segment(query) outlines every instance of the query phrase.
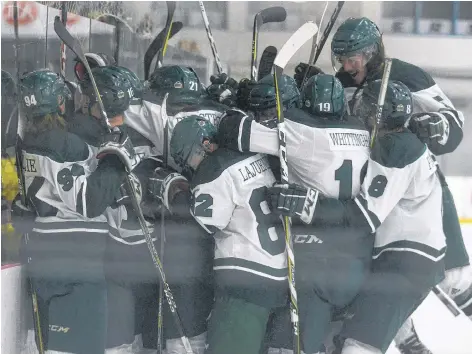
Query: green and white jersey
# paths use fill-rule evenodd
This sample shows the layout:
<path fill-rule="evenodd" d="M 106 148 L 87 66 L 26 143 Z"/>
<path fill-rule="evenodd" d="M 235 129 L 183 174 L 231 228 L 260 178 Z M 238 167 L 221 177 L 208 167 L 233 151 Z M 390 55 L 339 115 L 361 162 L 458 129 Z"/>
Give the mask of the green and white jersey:
<path fill-rule="evenodd" d="M 375 235 L 373 258 L 376 259 L 386 252 L 396 252 L 396 254 L 409 253 L 419 257 L 424 257 L 433 262 L 439 262 L 444 256 L 446 248 L 442 219 L 442 190 L 438 176 L 436 163 L 431 153 L 424 144 L 419 141 L 414 134 L 407 132 L 401 133 L 392 133 L 379 137 L 368 163 L 367 172 L 362 186 L 360 195 L 355 198 L 355 202 L 362 212 Z"/>
<path fill-rule="evenodd" d="M 359 193 L 361 182 L 361 173 L 369 155 L 369 133 L 365 129 L 362 123 L 355 118 L 349 117 L 347 121 L 331 121 L 309 115 L 300 109 L 292 108 L 285 113 L 286 144 L 289 182 L 298 184 L 308 188 L 315 188 L 328 197 L 344 199 L 350 199 Z M 274 123 L 272 128 L 249 119 L 245 118 L 231 135 L 238 138 L 230 146 L 241 151 L 248 151 L 279 156 L 279 144 L 278 131 Z"/>
<path fill-rule="evenodd" d="M 389 81 L 399 81 L 405 84 L 411 91 L 413 103 L 413 113 L 432 112 L 437 112 L 441 110 L 449 124 L 449 131 L 445 141 L 440 144 L 436 142 L 428 142 L 428 148 L 436 155 L 440 155 L 454 151 L 462 140 L 463 136 L 462 128 L 464 123 L 464 116 L 462 112 L 455 109 L 454 105 L 429 74 L 422 69 L 412 64 L 393 58 Z M 344 87 L 350 87 L 346 92 L 347 97 L 356 99 L 360 98 L 362 90 L 358 90 L 352 79 L 347 73 L 338 73 L 336 76 L 340 79 Z M 368 79 L 373 80 L 382 79 L 383 69 Z M 352 90 L 355 86 L 357 90 Z"/>
<path fill-rule="evenodd" d="M 240 294 L 245 292 L 248 301 L 265 302 L 260 298 L 262 293 L 272 292 L 276 302 L 284 301 L 288 285 L 287 278 L 287 263 L 285 251 L 285 236 L 281 220 L 271 212 L 266 201 L 266 188 L 272 185 L 275 181 L 266 156 L 259 154 L 243 154 L 227 149 L 221 148 L 206 157 L 197 170 L 191 184 L 192 199 L 191 213 L 200 225 L 215 237 L 215 257 L 214 266 L 218 288 L 233 289 Z"/>
<path fill-rule="evenodd" d="M 23 147 L 23 168 L 28 201 L 37 214 L 33 231 L 38 233 L 77 234 L 108 233 L 106 219 L 102 212 L 111 204 L 124 176 L 124 170 L 122 166 L 113 164 L 111 160 L 104 161 L 97 166 L 98 162 L 90 146 L 75 135 L 58 129 L 34 135 L 26 135 Z"/>

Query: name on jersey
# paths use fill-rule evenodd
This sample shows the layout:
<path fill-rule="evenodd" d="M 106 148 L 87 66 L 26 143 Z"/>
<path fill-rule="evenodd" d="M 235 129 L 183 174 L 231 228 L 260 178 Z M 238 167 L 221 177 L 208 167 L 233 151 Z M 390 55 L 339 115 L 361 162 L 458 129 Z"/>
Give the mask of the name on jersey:
<path fill-rule="evenodd" d="M 40 175 L 40 171 L 39 160 L 36 156 L 27 154 L 25 154 L 23 158 L 23 169 L 25 176 L 38 176 Z"/>
<path fill-rule="evenodd" d="M 370 141 L 370 137 L 368 131 L 351 132 L 347 132 L 343 129 L 341 132 L 331 131 L 328 133 L 329 137 L 329 143 L 332 150 L 341 150 L 346 148 L 359 147 L 369 147 Z"/>
<path fill-rule="evenodd" d="M 266 157 L 262 157 L 262 158 L 252 162 L 248 165 L 243 166 L 243 167 L 238 169 L 239 172 L 243 178 L 243 182 L 245 182 L 253 178 L 267 170 L 271 168 Z"/>

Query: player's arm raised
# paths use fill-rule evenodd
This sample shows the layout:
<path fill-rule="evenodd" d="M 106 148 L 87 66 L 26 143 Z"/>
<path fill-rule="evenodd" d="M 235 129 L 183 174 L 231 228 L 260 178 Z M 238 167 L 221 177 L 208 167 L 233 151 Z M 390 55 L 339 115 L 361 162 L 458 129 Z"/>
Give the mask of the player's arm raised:
<path fill-rule="evenodd" d="M 451 101 L 441 89 L 427 73 L 423 72 L 426 77 L 418 81 L 418 89 L 412 88 L 413 110 L 414 113 L 409 121 L 408 128 L 418 136 L 421 140 L 427 144 L 429 149 L 436 155 L 440 155 L 449 153 L 455 150 L 462 140 L 463 136 L 462 128 L 464 123 L 464 116 L 462 112 L 456 109 Z"/>
<path fill-rule="evenodd" d="M 220 146 L 225 146 L 231 149 L 243 152 L 249 152 L 262 153 L 277 156 L 279 147 L 278 134 L 276 127 L 272 128 L 257 122 L 244 113 L 238 110 L 228 110 L 222 117 L 218 127 L 218 141 Z"/>

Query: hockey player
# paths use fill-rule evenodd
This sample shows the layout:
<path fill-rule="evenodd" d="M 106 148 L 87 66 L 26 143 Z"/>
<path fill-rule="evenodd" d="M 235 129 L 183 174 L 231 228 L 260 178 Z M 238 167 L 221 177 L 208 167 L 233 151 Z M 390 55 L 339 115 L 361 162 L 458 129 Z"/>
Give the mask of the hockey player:
<path fill-rule="evenodd" d="M 431 152 L 436 155 L 442 155 L 454 151 L 461 141 L 463 136 L 462 129 L 464 118 L 462 112 L 458 111 L 430 75 L 418 67 L 397 59 L 393 59 L 390 80 L 396 80 L 404 83 L 412 91 L 413 105 L 413 115 L 406 124 L 408 128 L 427 144 Z M 384 46 L 381 35 L 376 25 L 367 18 L 350 18 L 343 23 L 334 34 L 331 46 L 333 62 L 339 70 L 337 76 L 345 87 L 352 87 L 358 90 L 366 83 L 381 78 L 383 73 Z M 463 240 L 458 217 L 453 198 L 442 172 L 438 169 L 439 174 L 443 188 L 443 223 L 447 241 L 447 251 L 445 261 L 447 271 L 445 280 L 440 286 L 450 295 L 454 297 L 458 306 L 466 310 L 467 303 L 472 299 L 472 270 Z M 395 340 L 405 354 L 410 353 L 409 346 L 421 346 L 410 321 L 404 326 L 411 326 L 411 333 L 407 336 L 401 336 Z M 403 328 L 402 333 L 409 333 Z"/>
<path fill-rule="evenodd" d="M 434 159 L 427 147 L 413 134 L 404 127 L 412 112 L 412 95 L 403 83 L 392 81 L 388 85 L 379 133 L 369 159 L 366 174 L 361 186 L 361 194 L 351 200 L 337 202 L 344 207 L 344 213 L 336 215 L 346 226 L 362 224 L 370 228 L 375 237 L 371 274 L 351 306 L 353 316 L 345 320 L 341 336 L 345 341 L 342 345 L 342 354 L 361 353 L 384 353 L 403 323 L 427 296 L 433 286 L 444 278 L 445 239 L 442 222 L 442 193 Z M 295 185 L 271 187 L 269 194 L 273 210 L 284 215 L 291 216 L 306 223 L 326 222 L 335 216 L 328 206 L 336 201 L 318 198 L 320 191 Z M 354 112 L 365 117 L 367 125 L 371 130 L 375 121 L 376 103 L 381 84 L 380 79 L 366 85 Z"/>
<path fill-rule="evenodd" d="M 71 93 L 58 74 L 45 69 L 32 72 L 22 78 L 20 85 L 22 108 L 27 118 L 23 146 L 23 169 L 28 200 L 37 214 L 32 231 L 25 238 L 24 254 L 27 258 L 27 270 L 32 282 L 32 292 L 37 295 L 39 310 L 39 321 L 35 323 L 42 331 L 35 337 L 38 347 L 51 353 L 104 353 L 106 348 L 114 348 L 116 353 L 128 352 L 134 335 L 130 338 L 117 318 L 123 310 L 120 303 L 126 296 L 126 291 L 118 285 L 105 280 L 104 264 L 108 226 L 104 212 L 114 201 L 127 171 L 133 170 L 133 148 L 127 135 L 117 132 L 102 136 L 102 143 L 98 149 L 93 148 L 76 135 L 68 131 L 69 126 L 64 118 L 66 96 Z M 119 91 L 99 83 L 111 126 L 117 126 L 121 120 L 122 111 L 110 109 L 111 104 L 125 110 L 129 104 L 129 97 L 120 95 Z"/>
<path fill-rule="evenodd" d="M 166 259 L 165 267 L 166 275 L 178 307 L 185 310 L 179 312 L 183 322 L 185 333 L 189 338 L 195 353 L 203 353 L 206 328 L 206 322 L 212 303 L 211 271 L 212 243 L 198 236 L 202 232 L 196 224 L 166 214 L 165 225 L 168 240 L 165 247 Z M 110 237 L 107 244 L 107 277 L 132 288 L 136 307 L 136 326 L 137 334 L 142 333 L 144 347 L 149 348 L 156 348 L 158 281 L 155 266 L 151 261 L 142 230 L 125 188 L 121 188 L 122 192 L 115 203 L 105 211 L 110 227 Z M 162 160 L 155 157 L 155 148 L 150 141 L 130 126 L 138 126 L 144 120 L 139 115 L 144 88 L 135 74 L 128 69 L 120 66 L 105 66 L 93 70 L 96 81 L 101 81 L 108 77 L 115 78 L 117 85 L 120 80 L 126 81 L 126 85 L 120 89 L 130 95 L 130 107 L 123 113 L 124 117 L 122 130 L 126 131 L 133 144 L 137 166 L 133 171 L 134 179 L 153 239 L 159 245 L 161 216 L 160 212 L 161 202 L 154 197 L 160 189 L 163 180 L 174 171 L 164 166 Z M 166 345 L 168 353 L 185 353 L 180 338 L 166 303 L 164 303 L 164 335 L 167 339 Z M 94 113 L 96 102 L 90 81 L 87 76 L 80 84 L 84 95 L 88 98 L 90 110 Z M 97 142 L 100 135 L 100 127 L 96 127 L 83 135 L 94 134 Z M 187 261 L 184 266 L 178 260 L 183 256 Z M 129 318 L 127 323 L 133 323 Z"/>
<path fill-rule="evenodd" d="M 262 344 L 266 327 L 271 309 L 287 304 L 287 267 L 283 229 L 279 219 L 269 212 L 265 199 L 266 187 L 271 186 L 275 180 L 265 156 L 258 154 L 244 154 L 223 148 L 219 148 L 215 143 L 216 129 L 209 121 L 197 116 L 191 116 L 183 119 L 175 126 L 170 143 L 170 152 L 176 163 L 182 168 L 184 175 L 189 176 L 192 199 L 190 208 L 186 210 L 185 214 L 191 213 L 204 230 L 215 237 L 215 256 L 213 268 L 215 272 L 215 303 L 210 318 L 206 353 L 237 353 L 258 354 Z M 175 212 L 171 198 L 163 197 L 168 207 Z"/>
<path fill-rule="evenodd" d="M 309 79 L 300 97 L 294 79 L 284 76 L 280 86 L 285 118 L 289 180 L 309 188 L 321 189 L 325 195 L 343 200 L 351 198 L 359 192 L 362 170 L 367 161 L 369 135 L 361 121 L 347 115 L 346 108 L 347 103 L 341 83 L 332 75 L 319 75 Z M 301 325 L 305 352 L 317 352 L 323 342 L 331 317 L 332 307 L 345 307 L 356 295 L 369 268 L 372 249 L 372 238 L 366 229 L 346 228 L 341 221 L 334 225 L 327 223 L 315 227 L 293 226 L 294 248 L 297 267 L 296 275 Z M 219 141 L 241 151 L 262 152 L 277 156 L 279 152 L 278 132 L 276 128 L 276 114 L 275 89 L 271 75 L 260 81 L 252 90 L 249 96 L 248 106 L 253 110 L 255 121 L 243 116 L 234 114 L 227 118 L 223 116 L 219 130 Z M 283 318 L 287 323 L 274 325 L 276 329 L 269 340 L 271 347 L 292 348 L 288 316 Z"/>

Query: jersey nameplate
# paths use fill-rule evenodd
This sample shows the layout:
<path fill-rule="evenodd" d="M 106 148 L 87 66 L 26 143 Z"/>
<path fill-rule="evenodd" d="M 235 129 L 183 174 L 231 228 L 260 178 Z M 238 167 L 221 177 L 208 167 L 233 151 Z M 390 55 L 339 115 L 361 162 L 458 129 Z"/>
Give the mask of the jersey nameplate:
<path fill-rule="evenodd" d="M 27 177 L 33 177 L 40 176 L 40 166 L 39 159 L 36 155 L 25 154 L 23 157 L 23 170 L 26 178 Z"/>
<path fill-rule="evenodd" d="M 330 147 L 331 150 L 352 150 L 357 148 L 362 149 L 369 147 L 369 132 L 360 130 L 334 129 L 326 129 L 327 134 Z"/>
<path fill-rule="evenodd" d="M 239 172 L 243 179 L 243 183 L 245 183 L 255 177 L 270 169 L 270 166 L 266 157 L 263 157 L 259 159 L 243 166 L 244 167 L 238 168 Z"/>

